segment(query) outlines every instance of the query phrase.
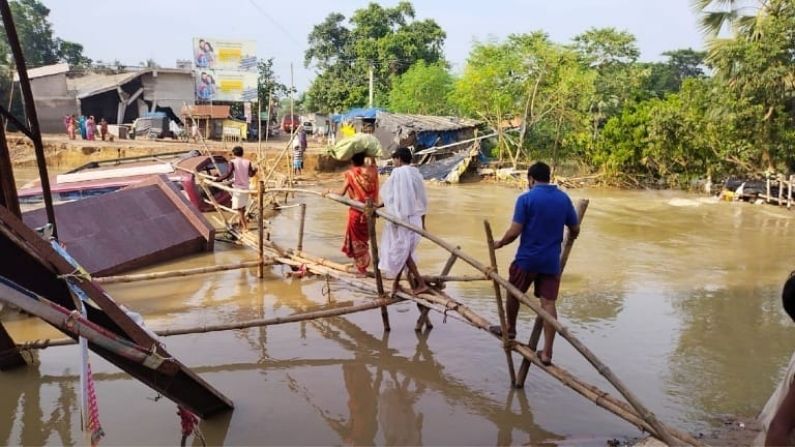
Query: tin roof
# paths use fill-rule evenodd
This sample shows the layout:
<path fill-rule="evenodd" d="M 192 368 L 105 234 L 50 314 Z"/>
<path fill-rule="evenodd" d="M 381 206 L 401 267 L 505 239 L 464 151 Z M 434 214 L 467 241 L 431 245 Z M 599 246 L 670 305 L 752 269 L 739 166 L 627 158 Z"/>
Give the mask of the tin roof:
<path fill-rule="evenodd" d="M 475 127 L 479 126 L 482 122 L 472 119 L 449 116 L 435 116 L 425 115 L 403 114 L 379 111 L 376 118 L 379 127 L 394 128 L 409 128 L 417 132 L 428 131 L 449 131 Z"/>
<path fill-rule="evenodd" d="M 29 79 L 34 79 L 38 78 L 66 73 L 68 72 L 70 68 L 68 63 L 60 63 L 58 64 L 48 65 L 36 68 L 28 69 L 27 72 Z M 17 74 L 15 71 L 13 81 L 18 83 L 19 79 L 18 73 Z"/>
<path fill-rule="evenodd" d="M 71 78 L 67 78 L 67 89 L 70 91 L 75 91 L 78 99 L 84 98 L 109 91 L 114 90 L 118 87 L 125 84 L 142 75 L 145 72 L 128 72 L 111 74 L 99 73 L 89 73 L 82 76 Z"/>
<path fill-rule="evenodd" d="M 181 114 L 184 116 L 194 116 L 198 118 L 225 119 L 229 117 L 230 113 L 230 105 L 194 105 L 192 106 L 183 107 Z"/>
<path fill-rule="evenodd" d="M 214 238 L 214 230 L 198 210 L 194 209 L 168 179 L 152 176 L 150 180 L 119 191 L 85 199 L 56 205 L 55 212 L 60 238 L 74 258 L 91 273 L 99 276 L 115 274 L 190 254 L 212 249 Z M 43 225 L 48 220 L 43 209 L 23 213 L 24 223 L 32 228 Z"/>

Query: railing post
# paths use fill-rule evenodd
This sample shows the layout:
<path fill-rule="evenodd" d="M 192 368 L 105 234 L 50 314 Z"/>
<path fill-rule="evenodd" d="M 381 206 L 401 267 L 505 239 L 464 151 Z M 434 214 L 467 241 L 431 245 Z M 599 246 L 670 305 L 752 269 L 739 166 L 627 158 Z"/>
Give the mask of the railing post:
<path fill-rule="evenodd" d="M 303 251 L 303 244 L 305 228 L 306 207 L 306 203 L 300 203 L 300 215 L 299 232 L 297 245 L 297 249 L 299 252 Z"/>
<path fill-rule="evenodd" d="M 259 255 L 258 276 L 260 279 L 264 278 L 264 183 L 261 179 L 258 183 L 258 205 L 259 209 L 258 218 L 258 251 Z"/>
<path fill-rule="evenodd" d="M 373 266 L 377 289 L 378 294 L 380 298 L 384 297 L 384 290 L 383 279 L 378 265 L 379 261 L 375 217 L 373 201 L 369 198 L 366 203 L 365 214 L 367 219 L 371 253 L 371 262 Z M 388 312 L 386 306 L 382 306 L 381 311 L 382 320 L 385 331 L 391 331 Z"/>
<path fill-rule="evenodd" d="M 516 386 L 516 375 L 512 353 L 512 343 L 509 339 L 508 329 L 506 317 L 504 309 L 500 286 L 496 281 L 493 281 L 494 290 L 501 330 L 502 340 L 507 360 L 511 384 L 512 388 Z M 494 240 L 492 230 L 488 220 L 484 220 L 484 226 L 487 240 L 487 244 L 489 251 L 491 267 L 494 273 L 498 273 L 498 268 L 494 244 Z"/>

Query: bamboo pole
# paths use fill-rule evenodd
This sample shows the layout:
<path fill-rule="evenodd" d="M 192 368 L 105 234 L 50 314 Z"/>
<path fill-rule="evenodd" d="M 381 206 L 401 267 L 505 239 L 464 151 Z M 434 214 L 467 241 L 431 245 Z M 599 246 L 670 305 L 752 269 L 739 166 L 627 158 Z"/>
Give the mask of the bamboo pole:
<path fill-rule="evenodd" d="M 258 275 L 260 279 L 264 278 L 264 269 L 265 265 L 264 250 L 264 192 L 263 194 L 264 186 L 264 181 L 258 181 L 258 204 L 259 208 L 258 217 L 258 252 L 259 256 Z"/>
<path fill-rule="evenodd" d="M 568 229 L 566 227 L 563 248 L 560 259 L 561 271 L 562 275 L 568 260 L 574 241 L 570 236 Z M 529 341 L 528 346 L 535 352 L 539 342 L 543 327 L 543 322 L 540 317 L 536 317 Z M 525 358 L 520 366 L 516 387 L 520 388 L 524 386 L 531 363 Z M 586 200 L 579 200 L 576 206 L 576 210 L 579 224 L 581 224 L 587 210 L 589 202 Z"/>
<path fill-rule="evenodd" d="M 527 349 L 526 345 L 515 343 L 514 350 L 525 358 L 539 366 L 543 370 L 598 405 L 650 433 L 654 433 L 653 427 L 641 417 L 634 408 L 614 398 L 597 387 L 584 383 L 561 368 L 554 366 L 546 366 L 540 363 L 534 352 Z M 488 329 L 491 324 L 463 304 L 454 300 L 443 292 L 434 290 L 432 294 L 423 295 L 421 299 L 404 292 L 397 292 L 396 297 L 422 303 L 427 306 L 433 304 L 440 306 L 442 310 L 434 309 L 446 313 L 451 310 L 462 317 L 464 322 L 474 327 L 481 329 L 494 336 Z M 375 292 L 374 288 L 362 280 L 347 273 L 317 264 L 307 266 L 313 273 L 332 276 L 341 281 L 365 291 Z M 703 445 L 690 435 L 671 429 L 670 431 L 681 444 Z M 296 261 L 289 258 L 276 259 L 288 265 L 304 265 L 304 260 Z"/>
<path fill-rule="evenodd" d="M 597 387 L 583 382 L 567 371 L 554 365 L 544 365 L 530 347 L 516 342 L 512 348 L 530 362 L 536 365 L 547 373 L 595 404 L 613 413 L 634 425 L 638 428 L 649 433 L 654 433 L 653 427 L 636 413 L 632 407 L 608 394 Z M 676 438 L 678 444 L 687 444 L 695 446 L 703 446 L 703 443 L 687 433 L 668 427 L 669 432 Z"/>
<path fill-rule="evenodd" d="M 446 275 L 448 276 L 436 275 L 424 275 L 423 278 L 427 283 L 437 283 L 439 284 L 449 282 L 470 282 L 489 281 L 493 281 L 484 275 L 460 275 L 454 276 Z"/>
<path fill-rule="evenodd" d="M 300 203 L 300 212 L 299 233 L 298 238 L 297 247 L 296 247 L 299 252 L 303 250 L 304 232 L 305 228 L 306 208 L 307 207 L 306 203 Z"/>
<path fill-rule="evenodd" d="M 300 312 L 285 316 L 262 319 L 257 319 L 238 322 L 170 329 L 155 330 L 154 333 L 161 337 L 185 335 L 246 329 L 250 328 L 284 324 L 317 319 L 335 317 L 368 310 L 403 302 L 401 299 L 385 298 L 380 298 L 357 304 L 350 304 L 346 306 L 340 305 L 327 309 L 305 312 Z M 20 349 L 44 349 L 50 347 L 73 345 L 77 341 L 70 339 L 59 339 L 30 342 L 18 345 Z"/>
<path fill-rule="evenodd" d="M 385 295 L 382 275 L 379 266 L 380 261 L 379 256 L 377 241 L 376 223 L 372 199 L 368 199 L 366 203 L 365 214 L 367 220 L 370 243 L 371 257 L 376 284 L 377 292 L 379 297 L 384 297 Z M 389 319 L 389 315 L 386 306 L 381 308 L 381 314 L 384 331 L 388 332 L 391 331 L 391 325 Z"/>
<path fill-rule="evenodd" d="M 610 369 L 572 333 L 556 319 L 544 310 L 527 295 L 479 261 L 451 244 L 419 227 L 406 222 L 394 216 L 379 210 L 375 214 L 395 224 L 408 229 L 420 235 L 453 254 L 477 270 L 482 272 L 496 281 L 518 300 L 527 306 L 547 322 L 583 356 L 590 364 L 618 390 L 654 430 L 654 435 L 671 446 L 676 444 L 665 426 L 657 420 L 656 416 L 643 405 L 640 401 Z M 363 210 L 364 204 L 335 194 L 322 193 L 315 191 L 299 189 L 275 188 L 268 193 L 289 192 L 312 194 L 324 197 Z"/>
<path fill-rule="evenodd" d="M 765 200 L 768 205 L 771 201 L 771 193 L 770 174 L 766 172 L 766 196 Z"/>
<path fill-rule="evenodd" d="M 226 217 L 220 209 L 220 206 L 213 195 L 209 189 L 205 184 L 205 180 L 203 180 L 198 176 L 196 177 L 197 183 L 202 189 L 208 197 L 211 203 L 214 207 L 217 213 L 221 218 L 224 224 L 227 229 L 231 229 L 231 225 Z"/>
<path fill-rule="evenodd" d="M 501 330 L 501 334 L 503 346 L 507 359 L 511 386 L 516 386 L 517 380 L 511 348 L 511 342 L 509 338 L 507 323 L 500 286 L 496 281 L 493 281 L 494 290 Z M 492 230 L 489 221 L 484 219 L 484 227 L 486 235 L 487 245 L 489 251 L 491 266 L 494 272 L 498 274 L 498 268 L 496 255 L 494 247 L 494 240 Z"/>
<path fill-rule="evenodd" d="M 256 267 L 262 264 L 260 260 L 255 261 L 247 261 L 235 264 L 217 265 L 206 267 L 158 272 L 124 275 L 100 277 L 92 277 L 94 282 L 100 284 L 128 283 L 135 282 L 189 276 L 224 271 L 235 270 Z"/>
<path fill-rule="evenodd" d="M 447 276 L 450 272 L 451 270 L 458 258 L 455 254 L 451 254 L 447 261 L 446 262 L 439 276 L 442 277 Z M 455 248 L 460 249 L 460 245 Z"/>
<path fill-rule="evenodd" d="M 783 196 L 784 184 L 782 180 L 781 176 L 777 176 L 778 186 L 779 186 L 778 190 L 777 205 L 780 206 L 783 204 Z"/>
<path fill-rule="evenodd" d="M 792 188 L 793 180 L 795 176 L 791 175 L 790 175 L 788 183 L 787 182 L 788 191 L 787 198 L 788 196 L 787 203 L 787 208 L 790 209 L 792 204 Z"/>

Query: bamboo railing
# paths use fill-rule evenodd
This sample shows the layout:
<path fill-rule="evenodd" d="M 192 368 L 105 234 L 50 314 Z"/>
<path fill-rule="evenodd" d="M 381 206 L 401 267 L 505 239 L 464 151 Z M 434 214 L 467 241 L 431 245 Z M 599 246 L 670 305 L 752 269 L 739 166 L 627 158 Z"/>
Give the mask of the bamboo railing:
<path fill-rule="evenodd" d="M 373 207 L 338 195 L 298 188 L 266 187 L 278 163 L 278 158 L 273 169 L 263 181 L 257 191 L 236 189 L 207 178 L 197 177 L 197 181 L 205 191 L 211 186 L 232 192 L 257 193 L 260 205 L 265 195 L 281 194 L 290 195 L 301 194 L 318 196 L 365 212 L 370 221 L 373 257 L 377 259 L 374 218 L 378 217 L 416 233 L 451 254 L 440 275 L 426 277 L 427 283 L 439 285 L 452 281 L 490 281 L 494 284 L 495 297 L 502 333 L 506 334 L 502 289 L 536 313 L 539 322 L 548 323 L 585 358 L 627 401 L 621 401 L 592 385 L 586 383 L 556 365 L 544 365 L 535 354 L 532 343 L 524 344 L 497 336 L 505 350 L 512 385 L 521 386 L 526 376 L 526 365 L 535 364 L 542 370 L 591 401 L 670 445 L 703 445 L 700 441 L 660 422 L 606 365 L 560 322 L 541 308 L 539 304 L 499 275 L 493 248 L 493 239 L 489 225 L 485 223 L 490 262 L 487 266 L 457 247 L 430 233 Z M 363 278 L 351 272 L 348 266 L 304 253 L 302 243 L 295 249 L 286 249 L 269 240 L 263 240 L 261 215 L 258 236 L 240 232 L 228 227 L 229 232 L 237 236 L 243 243 L 259 253 L 258 260 L 236 266 L 219 266 L 218 271 L 230 268 L 264 267 L 265 262 L 306 269 L 312 273 L 332 278 L 378 297 L 371 301 L 348 307 L 307 312 L 281 317 L 198 327 L 166 330 L 157 332 L 164 336 L 247 328 L 337 316 L 381 307 L 385 331 L 390 329 L 386 306 L 408 300 L 446 315 L 452 314 L 465 323 L 487 332 L 492 323 L 476 313 L 464 304 L 452 298 L 439 288 L 432 288 L 430 293 L 415 296 L 403 291 L 393 291 L 390 298 L 386 297 L 382 279 L 376 267 L 372 277 Z M 478 271 L 479 275 L 449 276 L 453 264 L 459 259 Z M 148 277 L 129 275 L 124 279 L 108 279 L 107 282 L 115 282 L 183 276 L 185 271 L 152 274 Z M 523 357 L 523 366 L 517 374 L 513 367 L 513 351 Z M 563 266 L 570 251 L 572 242 L 568 237 L 561 256 Z M 425 324 L 430 328 L 426 310 L 418 322 L 418 328 Z M 578 212 L 582 215 L 587 205 L 587 201 L 578 204 Z M 299 242 L 303 241 L 304 225 L 299 226 Z M 212 267 L 197 271 L 188 274 L 197 274 L 212 271 Z M 303 223 L 306 208 L 301 208 Z M 47 345 L 54 346 L 60 342 L 56 341 Z M 217 211 L 224 216 L 214 202 Z"/>
<path fill-rule="evenodd" d="M 394 224 L 410 230 L 449 252 L 452 256 L 465 262 L 489 278 L 533 311 L 545 322 L 549 324 L 583 356 L 627 401 L 634 412 L 654 436 L 670 445 L 676 445 L 695 441 L 692 437 L 688 440 L 674 437 L 670 429 L 659 421 L 654 414 L 645 407 L 631 390 L 582 342 L 555 318 L 541 308 L 539 304 L 532 300 L 495 271 L 492 266 L 487 266 L 459 248 L 424 230 L 399 219 L 381 210 L 376 210 L 374 214 Z M 457 302 L 437 291 L 431 295 L 423 295 L 424 300 L 444 305 L 447 310 L 454 310 L 477 327 L 487 330 L 489 326 L 484 319 Z M 271 188 L 264 191 L 265 194 L 307 194 L 322 197 L 367 212 L 367 208 L 365 204 L 334 194 L 295 188 Z M 521 345 L 513 341 L 513 350 L 537 365 L 542 365 L 529 348 L 524 350 Z M 274 258 L 276 262 L 288 263 L 296 261 L 289 258 Z M 414 296 L 400 296 L 403 298 L 418 301 Z M 324 267 L 325 273 L 329 274 L 328 269 Z M 701 444 L 697 440 L 694 444 Z"/>

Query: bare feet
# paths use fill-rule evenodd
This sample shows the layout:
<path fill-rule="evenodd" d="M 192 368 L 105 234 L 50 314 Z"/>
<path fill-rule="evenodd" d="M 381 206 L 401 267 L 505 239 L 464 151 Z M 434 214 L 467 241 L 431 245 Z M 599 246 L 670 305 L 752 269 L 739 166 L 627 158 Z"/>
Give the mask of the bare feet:
<path fill-rule="evenodd" d="M 543 365 L 547 366 L 551 366 L 552 364 L 552 360 L 551 362 L 552 355 L 548 354 L 543 351 L 538 351 L 536 354 Z"/>

